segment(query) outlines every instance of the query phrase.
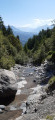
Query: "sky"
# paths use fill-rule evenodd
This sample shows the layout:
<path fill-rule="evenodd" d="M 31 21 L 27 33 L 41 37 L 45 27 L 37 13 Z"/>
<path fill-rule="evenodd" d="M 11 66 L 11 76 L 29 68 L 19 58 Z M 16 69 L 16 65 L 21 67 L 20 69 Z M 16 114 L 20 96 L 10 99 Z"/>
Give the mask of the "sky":
<path fill-rule="evenodd" d="M 55 19 L 55 0 L 0 0 L 0 15 L 3 19 L 5 25 L 12 25 L 18 28 L 18 27 L 22 27 L 26 28 L 24 27 L 35 28 L 46 24 L 50 25 L 52 20 Z"/>

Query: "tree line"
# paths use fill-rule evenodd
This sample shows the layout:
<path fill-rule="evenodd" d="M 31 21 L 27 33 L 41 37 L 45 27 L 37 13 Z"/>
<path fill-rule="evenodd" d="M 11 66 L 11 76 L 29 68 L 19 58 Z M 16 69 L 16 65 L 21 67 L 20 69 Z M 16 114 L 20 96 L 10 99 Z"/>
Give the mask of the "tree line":
<path fill-rule="evenodd" d="M 10 69 L 12 65 L 13 67 L 15 63 L 25 64 L 24 63 L 26 62 L 28 57 L 26 55 L 23 49 L 22 45 L 20 41 L 19 36 L 17 36 L 15 37 L 12 30 L 10 26 L 7 27 L 5 26 L 3 21 L 1 17 L 0 18 L 0 68 L 3 68 Z"/>
<path fill-rule="evenodd" d="M 24 49 L 26 53 L 27 53 L 29 57 L 32 57 L 32 63 L 37 65 L 38 63 L 38 65 L 42 63 L 45 59 L 48 59 L 50 61 L 55 62 L 55 24 L 54 27 L 51 29 L 47 28 L 47 30 L 42 29 L 42 31 L 40 31 L 38 35 L 34 35 L 33 38 L 28 39 L 27 43 L 24 45 Z"/>

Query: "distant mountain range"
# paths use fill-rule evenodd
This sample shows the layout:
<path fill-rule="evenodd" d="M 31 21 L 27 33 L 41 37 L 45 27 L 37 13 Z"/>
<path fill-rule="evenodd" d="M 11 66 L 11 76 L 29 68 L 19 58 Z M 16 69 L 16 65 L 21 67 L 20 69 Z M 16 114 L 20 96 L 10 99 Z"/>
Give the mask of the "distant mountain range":
<path fill-rule="evenodd" d="M 15 36 L 19 35 L 20 40 L 23 46 L 27 41 L 28 39 L 33 37 L 33 35 L 37 35 L 42 29 L 47 30 L 45 29 L 50 28 L 51 30 L 52 26 L 44 25 L 45 26 L 41 26 L 39 27 L 34 29 L 30 28 L 26 28 L 22 29 L 23 28 L 19 29 L 21 28 L 17 28 L 13 26 L 11 26 L 11 27 Z M 27 31 L 29 32 L 26 32 Z"/>
<path fill-rule="evenodd" d="M 42 29 L 46 30 L 47 28 L 51 29 L 53 27 L 50 25 L 43 25 L 45 26 L 41 26 L 37 28 L 33 29 L 32 28 L 32 32 L 33 32 L 38 34 Z"/>
<path fill-rule="evenodd" d="M 23 46 L 27 41 L 28 39 L 33 37 L 34 33 L 30 32 L 28 32 L 22 31 L 18 29 L 13 26 L 11 26 L 12 29 L 15 36 L 19 35 L 20 40 Z"/>

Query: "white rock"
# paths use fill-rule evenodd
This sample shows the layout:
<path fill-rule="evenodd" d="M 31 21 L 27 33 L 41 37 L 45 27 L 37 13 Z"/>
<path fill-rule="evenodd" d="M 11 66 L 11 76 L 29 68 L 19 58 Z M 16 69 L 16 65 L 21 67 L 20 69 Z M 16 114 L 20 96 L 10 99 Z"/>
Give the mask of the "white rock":
<path fill-rule="evenodd" d="M 12 71 L 7 70 L 3 69 L 5 70 L 1 70 L 0 73 L 0 97 L 8 97 L 12 95 L 15 95 L 17 90 L 17 83 L 15 75 Z"/>

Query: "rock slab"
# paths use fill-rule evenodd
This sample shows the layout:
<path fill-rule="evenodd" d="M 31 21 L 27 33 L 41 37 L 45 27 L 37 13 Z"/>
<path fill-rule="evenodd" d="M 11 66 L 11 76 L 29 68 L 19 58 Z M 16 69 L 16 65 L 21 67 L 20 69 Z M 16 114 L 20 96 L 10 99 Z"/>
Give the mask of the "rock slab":
<path fill-rule="evenodd" d="M 11 71 L 3 69 L 0 69 L 0 97 L 7 97 L 15 95 L 17 91 L 17 82 L 15 76 L 15 74 Z"/>

